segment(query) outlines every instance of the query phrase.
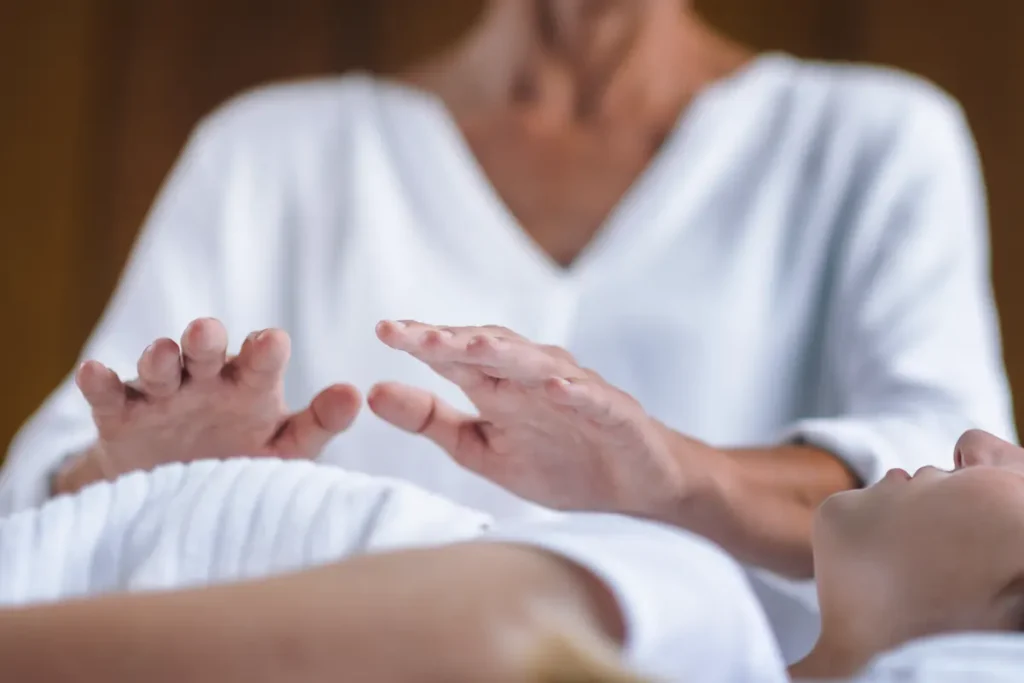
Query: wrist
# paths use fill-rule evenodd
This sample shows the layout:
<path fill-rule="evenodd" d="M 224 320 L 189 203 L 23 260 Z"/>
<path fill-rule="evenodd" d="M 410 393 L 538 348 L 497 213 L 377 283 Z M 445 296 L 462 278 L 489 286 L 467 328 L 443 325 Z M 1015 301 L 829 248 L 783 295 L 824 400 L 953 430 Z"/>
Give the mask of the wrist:
<path fill-rule="evenodd" d="M 693 532 L 728 548 L 740 533 L 741 527 L 739 510 L 744 500 L 749 499 L 749 483 L 744 469 L 729 450 L 717 448 L 665 427 L 668 458 L 671 463 L 666 476 L 667 494 L 656 509 L 650 510 L 646 516 Z"/>
<path fill-rule="evenodd" d="M 53 473 L 50 483 L 50 496 L 73 494 L 93 483 L 110 478 L 105 463 L 104 457 L 99 446 L 95 445 L 90 448 L 66 459 Z"/>
<path fill-rule="evenodd" d="M 665 462 L 663 482 L 663 492 L 659 499 L 660 508 L 653 510 L 656 518 L 677 524 L 680 516 L 690 517 L 696 514 L 702 516 L 717 515 L 729 508 L 728 501 L 736 497 L 738 488 L 742 486 L 742 472 L 728 451 L 720 449 L 659 424 L 660 436 Z"/>
<path fill-rule="evenodd" d="M 744 449 L 712 449 L 701 456 L 712 464 L 700 490 L 681 503 L 677 510 L 676 524 L 712 540 L 743 563 L 761 567 L 792 578 L 812 578 L 813 562 L 810 542 L 814 513 L 821 501 L 833 492 L 849 487 L 850 477 L 842 464 L 833 456 L 811 447 L 799 445 L 783 445 L 770 448 Z"/>

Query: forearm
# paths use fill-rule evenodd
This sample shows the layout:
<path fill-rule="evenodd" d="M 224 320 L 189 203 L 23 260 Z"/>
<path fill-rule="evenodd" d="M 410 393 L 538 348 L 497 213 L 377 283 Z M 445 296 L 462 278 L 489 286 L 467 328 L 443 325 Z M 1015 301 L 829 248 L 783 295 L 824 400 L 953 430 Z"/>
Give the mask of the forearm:
<path fill-rule="evenodd" d="M 717 543 L 742 562 L 767 569 L 792 578 L 812 578 L 813 562 L 811 547 L 811 527 L 816 508 L 831 494 L 860 486 L 858 480 L 836 456 L 814 447 L 802 445 L 784 445 L 772 448 L 719 450 L 708 447 L 707 459 L 713 466 L 713 473 L 706 488 L 674 509 L 666 520 L 705 536 Z"/>
<path fill-rule="evenodd" d="M 155 683 L 322 681 L 460 681 L 505 674 L 499 640 L 503 629 L 527 629 L 533 617 L 530 608 L 538 602 L 553 602 L 612 637 L 620 638 L 617 613 L 589 574 L 547 552 L 495 544 L 477 544 L 366 557 L 272 580 L 176 593 L 124 596 L 0 613 L 0 669 L 13 680 L 92 683 L 146 680 Z"/>

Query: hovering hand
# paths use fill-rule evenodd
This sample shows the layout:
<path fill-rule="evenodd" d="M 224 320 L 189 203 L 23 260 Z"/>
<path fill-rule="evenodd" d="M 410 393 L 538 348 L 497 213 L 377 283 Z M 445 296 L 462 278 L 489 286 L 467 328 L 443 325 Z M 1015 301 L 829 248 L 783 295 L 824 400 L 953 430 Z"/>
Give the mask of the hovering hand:
<path fill-rule="evenodd" d="M 412 355 L 461 388 L 479 411 L 479 417 L 462 414 L 429 392 L 395 383 L 378 384 L 369 395 L 370 408 L 381 418 L 406 431 L 423 434 L 449 453 L 458 463 L 514 493 L 551 508 L 644 514 L 675 499 L 693 477 L 684 482 L 673 449 L 682 437 L 649 416 L 635 399 L 604 381 L 597 373 L 582 369 L 564 349 L 535 344 L 506 329 L 495 327 L 443 328 L 415 322 L 381 322 L 376 330 L 380 339 L 389 346 Z"/>
<path fill-rule="evenodd" d="M 100 438 L 88 455 L 98 473 L 107 478 L 138 469 L 149 469 L 164 463 L 240 456 L 274 456 L 290 458 L 315 458 L 330 439 L 351 424 L 359 410 L 361 398 L 354 386 L 334 384 L 318 394 L 306 409 L 289 415 L 283 399 L 284 376 L 290 353 L 290 338 L 282 330 L 267 330 L 249 335 L 237 356 L 227 358 L 227 332 L 221 323 L 211 318 L 193 321 L 182 335 L 180 348 L 172 339 L 159 339 L 144 351 L 138 363 L 138 379 L 125 383 L 112 370 L 93 360 L 81 365 L 75 380 L 90 405 Z"/>

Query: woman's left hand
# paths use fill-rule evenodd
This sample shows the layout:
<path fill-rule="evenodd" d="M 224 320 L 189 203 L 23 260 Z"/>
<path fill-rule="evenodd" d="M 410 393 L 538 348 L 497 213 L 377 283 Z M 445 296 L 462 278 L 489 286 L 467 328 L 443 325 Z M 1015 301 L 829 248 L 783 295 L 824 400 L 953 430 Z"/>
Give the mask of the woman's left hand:
<path fill-rule="evenodd" d="M 597 373 L 581 368 L 565 349 L 535 344 L 502 327 L 440 327 L 406 321 L 379 323 L 376 333 L 386 345 L 414 356 L 459 386 L 476 406 L 480 416 L 464 415 L 428 391 L 393 383 L 378 384 L 370 393 L 369 406 L 378 416 L 401 429 L 426 436 L 450 454 L 455 461 L 521 497 L 554 509 L 607 512 L 662 517 L 660 512 L 696 493 L 707 481 L 715 450 L 682 436 L 651 417 L 635 399 L 604 381 Z"/>

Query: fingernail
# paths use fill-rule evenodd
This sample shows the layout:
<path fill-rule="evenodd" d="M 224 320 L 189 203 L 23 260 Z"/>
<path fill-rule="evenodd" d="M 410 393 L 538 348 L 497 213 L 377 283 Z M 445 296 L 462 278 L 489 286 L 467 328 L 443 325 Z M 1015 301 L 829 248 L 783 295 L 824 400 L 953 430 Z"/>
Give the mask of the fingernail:
<path fill-rule="evenodd" d="M 391 325 L 399 329 L 404 329 L 407 327 L 407 323 L 403 321 L 389 321 Z"/>
<path fill-rule="evenodd" d="M 262 330 L 255 334 L 254 341 L 259 342 L 260 342 L 266 337 L 267 331 L 268 330 Z"/>
<path fill-rule="evenodd" d="M 443 328 L 438 330 L 437 330 L 440 335 L 445 338 L 449 338 L 449 339 L 454 337 L 454 332 L 449 329 Z"/>

